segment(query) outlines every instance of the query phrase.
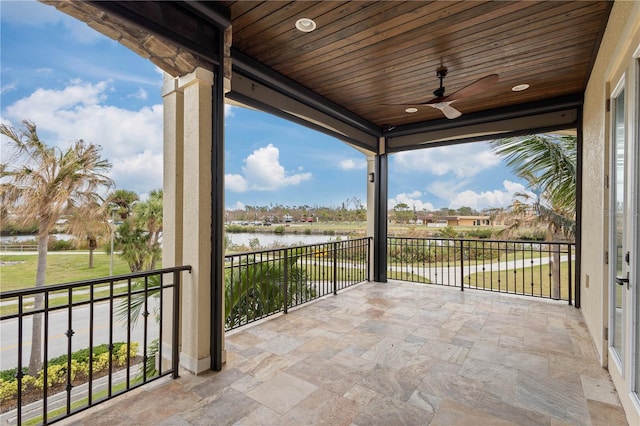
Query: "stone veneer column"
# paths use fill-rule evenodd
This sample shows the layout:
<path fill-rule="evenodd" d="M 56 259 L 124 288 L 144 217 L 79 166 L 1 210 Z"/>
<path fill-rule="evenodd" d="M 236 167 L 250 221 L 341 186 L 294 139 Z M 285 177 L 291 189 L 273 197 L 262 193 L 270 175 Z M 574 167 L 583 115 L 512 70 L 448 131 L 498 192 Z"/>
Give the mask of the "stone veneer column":
<path fill-rule="evenodd" d="M 198 67 L 195 71 L 178 79 L 178 88 L 184 92 L 184 163 L 183 202 L 183 227 L 182 232 L 183 254 L 182 261 L 192 266 L 192 273 L 185 276 L 182 288 L 181 320 L 181 345 L 180 362 L 182 367 L 196 374 L 209 369 L 211 364 L 210 344 L 211 310 L 211 231 L 211 208 L 212 180 L 211 176 L 212 142 L 212 96 L 213 72 Z"/>
<path fill-rule="evenodd" d="M 162 246 L 163 254 L 162 259 L 163 267 L 183 266 L 182 240 L 183 228 L 183 219 L 184 127 L 184 101 L 183 92 L 178 87 L 178 80 L 165 72 L 162 89 L 163 105 L 163 233 Z M 163 339 L 162 343 L 163 347 L 163 369 L 171 367 L 171 356 L 172 334 L 173 325 L 170 317 L 166 315 L 163 319 L 162 329 Z M 163 312 L 168 313 L 172 312 L 172 292 L 167 289 L 163 303 Z M 188 279 L 185 272 L 182 280 Z"/>

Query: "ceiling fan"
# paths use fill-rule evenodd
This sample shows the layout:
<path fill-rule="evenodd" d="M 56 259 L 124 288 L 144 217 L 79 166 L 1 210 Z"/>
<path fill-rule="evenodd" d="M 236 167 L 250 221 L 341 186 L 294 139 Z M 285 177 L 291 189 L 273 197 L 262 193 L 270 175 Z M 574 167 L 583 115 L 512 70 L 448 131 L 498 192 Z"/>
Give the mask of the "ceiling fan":
<path fill-rule="evenodd" d="M 492 74 L 481 78 L 448 96 L 445 96 L 445 88 L 443 85 L 443 81 L 446 76 L 448 71 L 446 67 L 442 67 L 437 70 L 437 76 L 440 81 L 440 87 L 433 92 L 435 98 L 423 103 L 411 104 L 401 104 L 409 107 L 426 105 L 439 110 L 449 119 L 454 119 L 459 117 L 463 114 L 450 104 L 460 99 L 469 97 L 488 89 L 497 83 L 499 79 L 498 74 Z"/>

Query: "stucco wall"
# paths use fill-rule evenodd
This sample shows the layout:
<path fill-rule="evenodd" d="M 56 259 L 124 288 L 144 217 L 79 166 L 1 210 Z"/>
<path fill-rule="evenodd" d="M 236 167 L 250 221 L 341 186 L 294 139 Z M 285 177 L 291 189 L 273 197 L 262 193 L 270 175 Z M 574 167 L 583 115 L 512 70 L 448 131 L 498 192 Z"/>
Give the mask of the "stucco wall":
<path fill-rule="evenodd" d="M 603 366 L 607 365 L 607 342 L 603 331 L 608 325 L 607 315 L 608 297 L 608 267 L 605 263 L 605 252 L 608 248 L 608 235 L 607 230 L 609 202 L 605 185 L 605 178 L 609 170 L 609 116 L 605 107 L 607 98 L 612 86 L 616 84 L 622 74 L 632 62 L 632 56 L 640 41 L 640 2 L 617 1 L 613 7 L 600 49 L 586 90 L 583 119 L 584 161 L 582 202 L 583 206 L 582 286 L 581 299 L 582 310 L 588 327 L 593 338 L 595 347 Z M 640 424 L 637 410 L 632 404 L 628 392 L 628 383 L 622 383 L 612 370 L 612 375 L 622 402 L 625 407 L 630 424 Z"/>

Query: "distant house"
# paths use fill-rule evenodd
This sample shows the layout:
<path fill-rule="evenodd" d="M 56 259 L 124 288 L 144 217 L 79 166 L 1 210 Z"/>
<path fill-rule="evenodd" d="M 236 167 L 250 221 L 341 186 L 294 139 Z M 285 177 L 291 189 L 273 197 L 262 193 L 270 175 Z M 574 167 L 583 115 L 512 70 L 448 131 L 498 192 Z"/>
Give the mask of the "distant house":
<path fill-rule="evenodd" d="M 62 219 L 58 219 L 55 223 L 54 232 L 57 233 L 64 233 L 67 231 L 68 227 L 68 220 L 64 218 L 60 218 Z"/>
<path fill-rule="evenodd" d="M 430 215 L 428 216 L 419 217 L 416 222 L 420 224 L 424 224 L 429 227 L 459 226 L 491 226 L 492 224 L 490 216 L 478 215 L 480 216 L 436 216 Z"/>

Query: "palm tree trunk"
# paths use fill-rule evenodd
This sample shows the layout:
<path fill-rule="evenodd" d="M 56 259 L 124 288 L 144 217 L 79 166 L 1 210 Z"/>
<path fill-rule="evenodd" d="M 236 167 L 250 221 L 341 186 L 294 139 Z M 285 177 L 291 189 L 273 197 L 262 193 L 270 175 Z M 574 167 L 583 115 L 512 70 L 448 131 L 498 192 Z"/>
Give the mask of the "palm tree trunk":
<path fill-rule="evenodd" d="M 89 264 L 88 268 L 93 270 L 94 264 L 94 251 L 97 246 L 97 243 L 95 238 L 91 237 L 87 237 L 88 242 L 89 256 Z"/>
<path fill-rule="evenodd" d="M 38 313 L 33 316 L 32 331 L 32 337 L 29 366 L 28 373 L 32 376 L 36 376 L 42 366 L 42 323 L 43 313 Z M 41 231 L 38 235 L 38 256 L 35 288 L 44 287 L 45 281 L 46 266 L 49 234 L 45 231 Z M 44 300 L 43 293 L 37 293 L 34 297 L 34 311 L 42 309 Z"/>

